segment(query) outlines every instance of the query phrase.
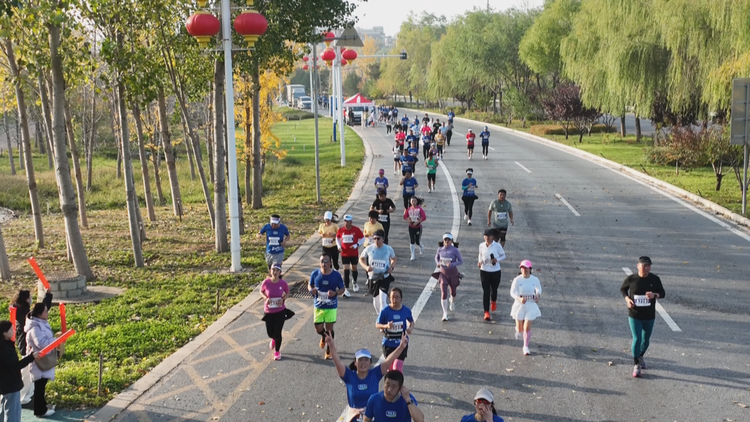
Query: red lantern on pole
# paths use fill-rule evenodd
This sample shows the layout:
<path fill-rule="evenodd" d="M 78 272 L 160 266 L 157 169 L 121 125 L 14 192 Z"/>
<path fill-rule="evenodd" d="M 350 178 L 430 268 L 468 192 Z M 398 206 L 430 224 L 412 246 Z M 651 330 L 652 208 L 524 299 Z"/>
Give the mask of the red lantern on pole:
<path fill-rule="evenodd" d="M 334 40 L 335 36 L 335 34 L 334 33 L 329 31 L 330 32 L 324 33 L 322 34 L 324 39 L 324 44 L 325 42 L 326 47 L 330 47 L 331 42 Z"/>
<path fill-rule="evenodd" d="M 342 58 L 346 60 L 347 62 L 351 63 L 356 59 L 358 55 L 356 51 L 351 49 L 346 49 L 342 54 Z"/>
<path fill-rule="evenodd" d="M 309 57 L 307 56 L 303 56 L 302 61 L 303 59 L 303 62 L 307 63 L 309 59 Z"/>
<path fill-rule="evenodd" d="M 252 48 L 261 35 L 265 33 L 268 27 L 268 23 L 265 17 L 253 9 L 246 9 L 235 19 L 234 24 L 235 31 L 239 34 L 243 36 L 249 48 Z M 248 6 L 252 6 L 252 0 L 248 0 Z"/>
<path fill-rule="evenodd" d="M 208 12 L 204 11 L 198 11 L 187 19 L 186 24 L 187 32 L 197 40 L 201 48 L 207 48 L 210 39 L 220 31 L 221 24 L 219 20 Z"/>
<path fill-rule="evenodd" d="M 322 60 L 326 62 L 328 66 L 331 66 L 332 62 L 336 59 L 336 54 L 334 50 L 328 46 L 320 56 Z"/>
<path fill-rule="evenodd" d="M 302 68 L 303 68 L 304 71 L 308 71 L 309 67 L 306 63 Z"/>
<path fill-rule="evenodd" d="M 341 65 L 342 67 L 347 65 L 348 63 L 348 61 L 347 60 L 342 58 L 341 61 Z"/>

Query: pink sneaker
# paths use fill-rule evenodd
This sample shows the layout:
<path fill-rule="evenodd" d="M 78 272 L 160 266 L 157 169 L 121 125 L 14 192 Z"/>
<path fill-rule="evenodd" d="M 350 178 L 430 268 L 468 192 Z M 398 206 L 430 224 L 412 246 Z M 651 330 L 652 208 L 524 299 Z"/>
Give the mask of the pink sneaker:
<path fill-rule="evenodd" d="M 280 352 L 274 352 L 274 360 L 279 361 L 281 358 Z"/>
<path fill-rule="evenodd" d="M 275 340 L 273 339 L 271 339 L 269 344 L 269 348 L 272 350 L 276 349 L 275 348 Z"/>

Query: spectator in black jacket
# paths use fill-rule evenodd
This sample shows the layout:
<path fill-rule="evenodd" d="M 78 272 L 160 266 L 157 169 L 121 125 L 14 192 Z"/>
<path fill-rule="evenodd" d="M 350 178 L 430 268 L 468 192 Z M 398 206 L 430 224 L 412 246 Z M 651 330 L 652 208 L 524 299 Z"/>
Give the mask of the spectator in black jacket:
<path fill-rule="evenodd" d="M 21 422 L 21 407 L 20 392 L 24 385 L 21 376 L 21 369 L 25 367 L 40 356 L 35 352 L 30 354 L 19 361 L 17 352 L 14 344 L 12 340 L 13 334 L 12 322 L 8 321 L 0 321 L 0 332 L 3 336 L 0 340 L 0 420 L 8 422 Z"/>

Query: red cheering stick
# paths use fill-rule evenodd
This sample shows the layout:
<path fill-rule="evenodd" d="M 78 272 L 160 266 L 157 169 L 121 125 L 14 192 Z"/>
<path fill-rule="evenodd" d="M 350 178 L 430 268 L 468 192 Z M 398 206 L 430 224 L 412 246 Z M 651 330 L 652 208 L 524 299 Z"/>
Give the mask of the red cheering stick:
<path fill-rule="evenodd" d="M 46 347 L 42 349 L 39 353 L 40 357 L 42 357 L 54 350 L 63 343 L 70 337 L 76 333 L 75 330 L 71 329 L 63 334 L 52 343 Z"/>
<path fill-rule="evenodd" d="M 40 280 L 46 289 L 50 289 L 50 285 L 40 268 L 36 261 L 34 257 L 30 257 L 28 261 L 34 270 Z"/>
<path fill-rule="evenodd" d="M 62 333 L 67 331 L 66 312 L 66 308 L 64 303 L 60 303 L 59 305 L 59 309 L 61 322 L 61 329 Z"/>
<path fill-rule="evenodd" d="M 10 314 L 10 318 L 12 323 L 13 329 L 13 334 L 11 340 L 15 342 L 16 324 L 16 312 L 17 310 L 15 306 L 10 306 L 9 308 Z"/>

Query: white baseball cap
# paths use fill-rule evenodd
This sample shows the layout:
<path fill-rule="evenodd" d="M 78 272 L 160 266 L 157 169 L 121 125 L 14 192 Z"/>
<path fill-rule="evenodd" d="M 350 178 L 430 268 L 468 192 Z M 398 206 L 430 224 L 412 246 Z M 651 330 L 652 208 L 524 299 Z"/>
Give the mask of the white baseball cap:
<path fill-rule="evenodd" d="M 372 359 L 371 353 L 366 349 L 360 349 L 355 352 L 355 359 L 357 360 L 364 357 L 371 359 Z"/>
<path fill-rule="evenodd" d="M 350 215 L 345 215 L 344 217 L 344 221 L 353 221 L 353 217 Z"/>
<path fill-rule="evenodd" d="M 327 220 L 331 220 L 332 218 L 332 212 L 330 211 L 326 211 L 324 215 L 324 219 Z"/>
<path fill-rule="evenodd" d="M 489 401 L 490 403 L 494 403 L 494 397 L 490 390 L 483 388 L 479 390 L 478 391 L 474 398 L 474 400 L 483 399 Z"/>

